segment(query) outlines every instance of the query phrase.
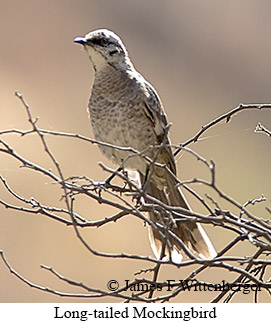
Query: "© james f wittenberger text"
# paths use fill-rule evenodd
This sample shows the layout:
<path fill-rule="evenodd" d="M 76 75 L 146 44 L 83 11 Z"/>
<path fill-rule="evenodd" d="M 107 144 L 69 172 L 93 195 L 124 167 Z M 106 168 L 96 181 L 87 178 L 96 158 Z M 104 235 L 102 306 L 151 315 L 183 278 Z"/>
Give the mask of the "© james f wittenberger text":
<path fill-rule="evenodd" d="M 156 290 L 157 291 L 172 291 L 176 287 L 182 287 L 183 291 L 205 292 L 210 291 L 219 292 L 224 291 L 241 292 L 244 294 L 248 294 L 252 291 L 261 291 L 261 286 L 256 284 L 236 283 L 230 283 L 223 280 L 219 283 L 211 283 L 201 282 L 195 279 L 189 280 L 167 280 L 162 283 L 152 283 L 152 284 L 141 282 L 130 282 L 130 280 L 124 280 L 124 290 L 135 292 Z M 108 289 L 111 291 L 116 291 L 120 288 L 120 283 L 116 280 L 110 280 L 107 284 Z"/>

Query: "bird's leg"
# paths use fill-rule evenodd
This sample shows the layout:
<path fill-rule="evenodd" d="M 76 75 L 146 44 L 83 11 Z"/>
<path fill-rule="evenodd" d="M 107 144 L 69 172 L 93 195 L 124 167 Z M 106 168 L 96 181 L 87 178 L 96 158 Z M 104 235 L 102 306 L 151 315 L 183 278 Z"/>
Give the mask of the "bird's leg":
<path fill-rule="evenodd" d="M 100 182 L 93 182 L 93 185 L 96 186 L 103 186 L 108 187 L 112 184 L 110 184 L 113 179 L 117 174 L 119 172 L 123 170 L 123 167 L 121 166 L 105 180 Z"/>
<path fill-rule="evenodd" d="M 144 182 L 142 183 L 141 184 L 141 189 L 144 193 L 145 192 L 147 184 L 148 184 L 148 178 L 150 171 L 150 169 L 148 165 L 146 171 L 144 178 Z M 137 200 L 137 205 L 143 204 L 142 203 L 142 198 L 141 194 L 136 198 Z"/>
<path fill-rule="evenodd" d="M 123 167 L 121 166 L 119 167 L 118 168 L 118 169 L 107 178 L 103 183 L 105 183 L 102 185 L 110 185 L 111 182 L 118 172 L 122 171 L 123 169 Z"/>
<path fill-rule="evenodd" d="M 148 179 L 150 171 L 150 168 L 148 164 L 146 171 L 144 179 L 144 182 L 142 184 L 142 191 L 145 191 L 146 187 L 148 183 Z"/>

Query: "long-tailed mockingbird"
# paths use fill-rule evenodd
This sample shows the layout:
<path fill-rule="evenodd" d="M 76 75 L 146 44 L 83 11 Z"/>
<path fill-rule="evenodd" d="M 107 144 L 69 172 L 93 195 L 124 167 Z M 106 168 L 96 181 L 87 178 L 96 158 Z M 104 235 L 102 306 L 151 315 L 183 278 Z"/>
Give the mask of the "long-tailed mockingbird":
<path fill-rule="evenodd" d="M 124 150 L 120 150 L 105 146 L 100 146 L 101 152 L 118 165 L 122 164 L 126 168 L 135 170 L 139 173 L 143 187 L 147 194 L 170 206 L 176 206 L 190 210 L 188 205 L 180 190 L 176 187 L 176 167 L 168 136 L 168 123 L 160 100 L 154 88 L 136 71 L 120 38 L 114 33 L 106 29 L 101 29 L 90 32 L 83 37 L 76 37 L 73 41 L 83 45 L 91 61 L 95 71 L 95 76 L 88 107 L 95 138 L 100 141 L 122 147 L 131 147 L 145 156 L 137 154 L 127 157 L 132 154 Z M 207 235 L 199 223 L 188 221 L 182 221 L 172 218 L 170 229 L 182 242 L 188 249 L 200 257 L 209 259 L 215 257 L 216 253 L 214 248 Z M 156 257 L 161 259 L 165 256 L 179 262 L 181 258 L 181 244 L 173 237 L 166 238 L 167 233 L 149 226 L 149 233 L 151 246 Z M 150 219 L 154 222 L 166 226 L 165 212 L 149 212 Z"/>

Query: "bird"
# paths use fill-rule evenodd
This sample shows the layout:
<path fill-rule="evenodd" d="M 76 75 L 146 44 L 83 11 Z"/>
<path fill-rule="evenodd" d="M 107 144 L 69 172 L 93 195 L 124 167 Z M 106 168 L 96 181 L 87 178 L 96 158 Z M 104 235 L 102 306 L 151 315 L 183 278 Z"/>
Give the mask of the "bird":
<path fill-rule="evenodd" d="M 90 59 L 95 74 L 88 106 L 93 132 L 96 140 L 110 145 L 99 145 L 100 149 L 105 156 L 116 164 L 137 172 L 140 178 L 141 186 L 147 196 L 153 197 L 166 205 L 191 210 L 183 194 L 177 184 L 177 176 L 176 165 L 169 137 L 169 124 L 160 99 L 155 89 L 135 68 L 129 57 L 127 50 L 119 36 L 107 29 L 98 29 L 88 33 L 84 36 L 74 37 L 74 42 L 82 45 Z M 183 260 L 184 246 L 193 254 L 202 259 L 213 259 L 217 254 L 209 238 L 199 222 L 191 221 L 184 221 L 176 216 L 168 216 L 166 212 L 154 210 L 150 210 L 148 214 L 150 220 L 154 223 L 158 223 L 162 228 L 168 226 L 173 235 L 167 236 L 166 232 L 148 224 L 150 245 L 156 258 L 171 260 L 178 263 Z M 139 153 L 134 155 L 127 149 L 117 149 L 113 146 L 131 148 Z M 183 243 L 174 240 L 175 235 Z"/>

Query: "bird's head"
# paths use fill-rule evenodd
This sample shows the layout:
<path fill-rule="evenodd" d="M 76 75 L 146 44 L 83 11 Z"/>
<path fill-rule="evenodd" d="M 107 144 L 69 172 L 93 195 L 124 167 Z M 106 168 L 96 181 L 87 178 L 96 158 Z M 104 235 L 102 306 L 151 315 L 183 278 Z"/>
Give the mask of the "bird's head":
<path fill-rule="evenodd" d="M 89 56 L 93 64 L 95 70 L 100 70 L 109 65 L 110 65 L 118 69 L 125 70 L 132 66 L 127 51 L 124 46 L 120 38 L 114 33 L 106 29 L 98 29 L 87 34 L 83 37 L 76 37 L 73 41 L 83 45 Z"/>

